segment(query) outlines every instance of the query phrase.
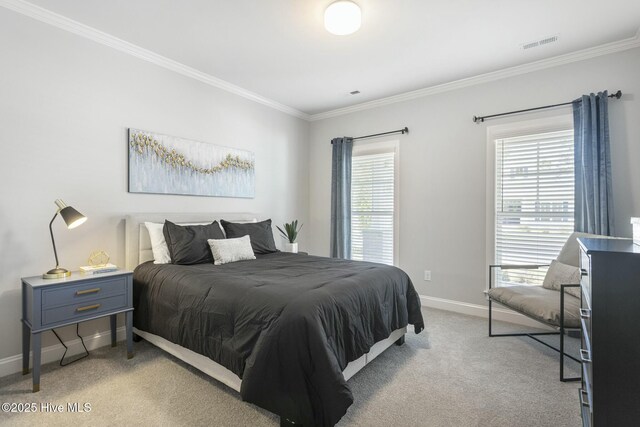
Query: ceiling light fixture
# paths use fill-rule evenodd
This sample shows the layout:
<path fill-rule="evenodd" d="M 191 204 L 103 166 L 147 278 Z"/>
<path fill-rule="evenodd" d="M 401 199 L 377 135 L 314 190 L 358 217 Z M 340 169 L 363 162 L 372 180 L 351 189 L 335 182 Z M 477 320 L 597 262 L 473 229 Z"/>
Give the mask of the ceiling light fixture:
<path fill-rule="evenodd" d="M 324 18 L 324 24 L 327 31 L 335 35 L 347 35 L 355 32 L 361 27 L 361 9 L 356 3 L 346 0 L 339 0 L 329 5 L 325 11 Z"/>

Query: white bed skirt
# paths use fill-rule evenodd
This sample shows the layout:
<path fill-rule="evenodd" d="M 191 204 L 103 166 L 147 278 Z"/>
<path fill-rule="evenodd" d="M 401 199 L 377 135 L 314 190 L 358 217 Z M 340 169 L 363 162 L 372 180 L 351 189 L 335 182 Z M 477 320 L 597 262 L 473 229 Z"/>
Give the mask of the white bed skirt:
<path fill-rule="evenodd" d="M 231 388 L 239 392 L 242 380 L 234 373 L 211 359 L 186 348 L 173 343 L 159 336 L 133 328 L 135 334 L 188 364 L 194 367 Z M 345 380 L 349 380 L 354 375 L 403 336 L 406 332 L 408 328 L 404 327 L 393 331 L 388 338 L 380 341 L 373 345 L 369 353 L 365 354 L 358 359 L 351 362 L 347 365 L 343 372 Z"/>

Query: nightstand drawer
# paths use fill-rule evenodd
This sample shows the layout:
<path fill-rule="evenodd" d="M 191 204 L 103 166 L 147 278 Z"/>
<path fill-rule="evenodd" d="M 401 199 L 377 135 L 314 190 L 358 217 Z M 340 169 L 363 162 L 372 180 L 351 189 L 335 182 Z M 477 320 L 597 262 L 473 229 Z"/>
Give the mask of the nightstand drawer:
<path fill-rule="evenodd" d="M 110 296 L 127 294 L 127 280 L 126 276 L 110 278 L 94 279 L 78 285 L 57 287 L 52 289 L 47 289 L 42 292 L 42 303 L 43 309 L 51 307 L 63 306 L 73 304 L 80 304 L 86 301 Z"/>
<path fill-rule="evenodd" d="M 94 316 L 104 312 L 115 311 L 128 308 L 127 301 L 127 295 L 123 294 L 99 299 L 88 300 L 84 302 L 80 302 L 70 305 L 55 308 L 43 309 L 42 320 L 43 326 L 64 322 L 79 322 L 86 318 Z"/>

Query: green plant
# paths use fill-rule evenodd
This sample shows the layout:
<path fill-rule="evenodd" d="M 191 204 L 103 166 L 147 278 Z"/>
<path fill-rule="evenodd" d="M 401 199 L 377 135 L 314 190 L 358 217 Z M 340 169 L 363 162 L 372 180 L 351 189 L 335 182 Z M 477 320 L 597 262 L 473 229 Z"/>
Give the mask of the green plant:
<path fill-rule="evenodd" d="M 289 243 L 295 243 L 297 236 L 303 225 L 302 223 L 298 228 L 298 220 L 294 220 L 290 223 L 286 223 L 282 226 L 284 226 L 284 230 L 278 226 L 276 226 L 284 238 L 288 239 Z"/>

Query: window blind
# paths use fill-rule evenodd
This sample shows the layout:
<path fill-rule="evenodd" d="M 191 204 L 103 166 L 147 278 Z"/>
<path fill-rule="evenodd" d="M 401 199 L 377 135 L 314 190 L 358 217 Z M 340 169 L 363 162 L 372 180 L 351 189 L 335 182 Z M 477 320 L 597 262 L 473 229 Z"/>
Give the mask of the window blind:
<path fill-rule="evenodd" d="M 352 259 L 382 263 L 393 265 L 394 259 L 394 228 L 395 152 L 387 152 L 378 154 L 354 155 L 352 159 L 352 174 L 351 195 L 352 209 L 351 231 Z"/>
<path fill-rule="evenodd" d="M 495 239 L 496 263 L 501 264 L 548 264 L 556 258 L 563 245 L 574 229 L 574 149 L 573 130 L 537 134 L 496 140 L 496 216 Z M 498 279 L 501 285 L 533 284 L 541 284 L 545 274 L 543 270 L 501 270 Z"/>

